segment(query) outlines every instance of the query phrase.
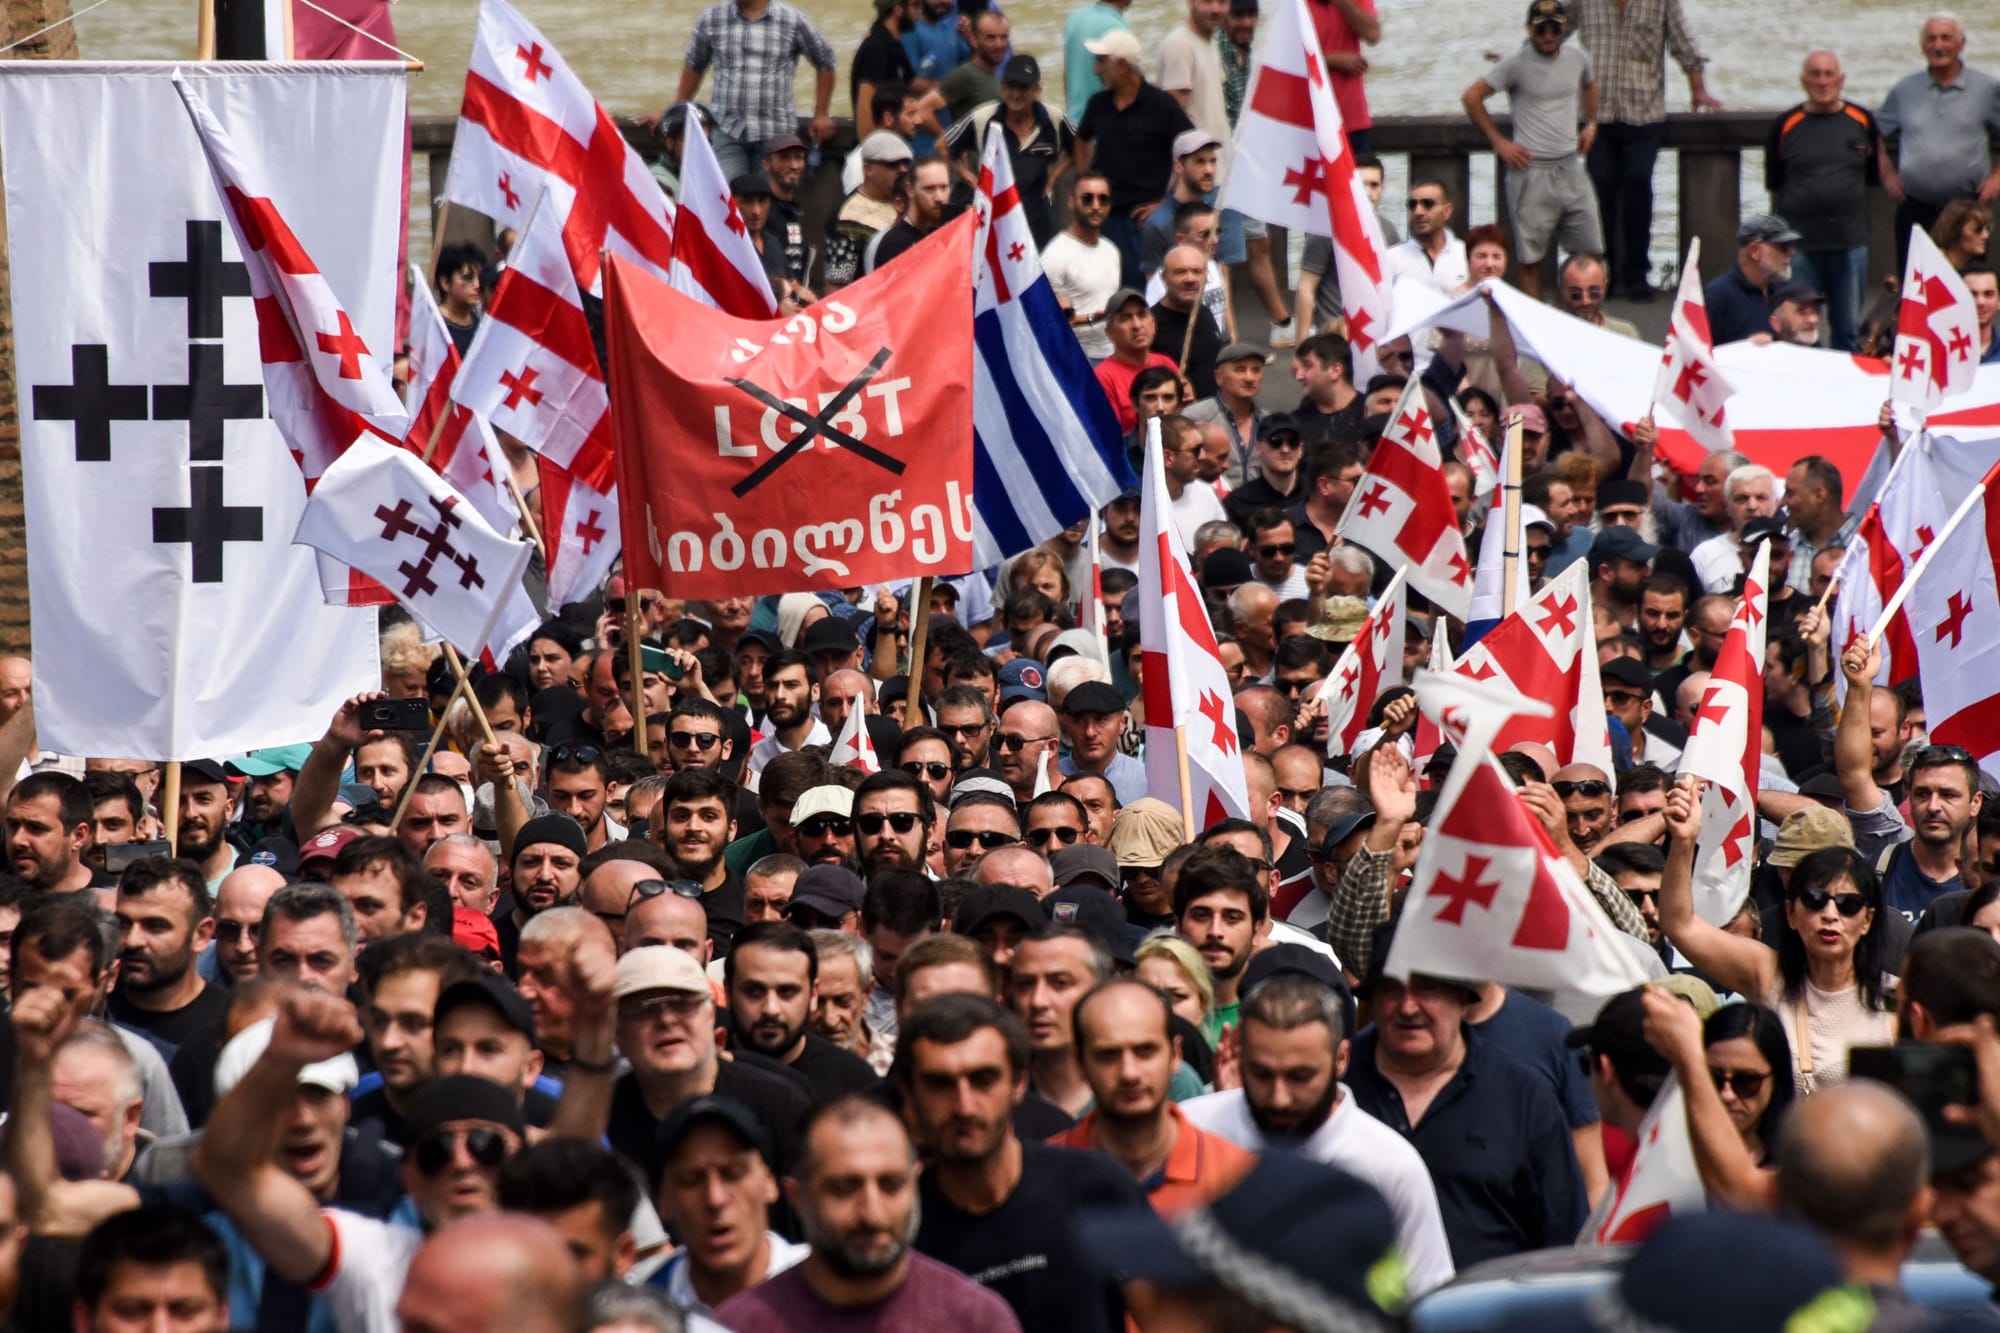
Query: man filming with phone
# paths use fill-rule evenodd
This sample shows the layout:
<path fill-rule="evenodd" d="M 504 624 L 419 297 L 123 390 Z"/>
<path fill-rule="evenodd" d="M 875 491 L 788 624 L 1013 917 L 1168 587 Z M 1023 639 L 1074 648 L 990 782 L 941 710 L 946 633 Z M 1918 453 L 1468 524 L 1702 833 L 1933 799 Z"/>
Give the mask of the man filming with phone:
<path fill-rule="evenodd" d="M 422 699 L 394 699 L 377 690 L 351 697 L 337 710 L 324 735 L 313 743 L 293 786 L 290 811 L 301 842 L 339 822 L 333 806 L 350 759 L 355 760 L 357 780 L 373 788 L 385 806 L 392 804 L 405 785 L 415 777 L 416 756 L 430 726 L 428 706 Z"/>

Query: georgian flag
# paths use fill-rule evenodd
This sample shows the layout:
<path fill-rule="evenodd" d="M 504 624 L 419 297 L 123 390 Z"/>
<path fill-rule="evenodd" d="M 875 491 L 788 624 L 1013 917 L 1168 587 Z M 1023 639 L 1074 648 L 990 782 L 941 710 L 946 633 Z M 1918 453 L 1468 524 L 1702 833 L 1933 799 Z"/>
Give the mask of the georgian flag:
<path fill-rule="evenodd" d="M 1624 1181 L 1604 1196 L 1587 1220 L 1578 1242 L 1599 1245 L 1637 1245 L 1669 1217 L 1707 1211 L 1707 1198 L 1691 1144 L 1684 1093 L 1670 1071 L 1635 1133 L 1636 1153 Z"/>
<path fill-rule="evenodd" d="M 1995 503 L 1992 489 L 2000 479 L 2000 463 L 1995 464 L 1965 498 L 1939 535 L 1927 569 L 1911 571 L 1917 581 L 1904 603 L 1924 691 L 1930 738 L 1935 744 L 1959 746 L 1972 754 L 1986 772 L 2000 777 L 2000 504 Z"/>
<path fill-rule="evenodd" d="M 1473 493 L 1475 501 L 1486 497 L 1504 478 L 1500 457 L 1492 444 L 1474 424 L 1455 398 L 1447 397 L 1446 401 L 1454 414 L 1459 430 L 1459 449 L 1463 461 L 1473 476 Z"/>
<path fill-rule="evenodd" d="M 507 226 L 521 228 L 544 190 L 576 284 L 593 295 L 601 293 L 601 253 L 607 249 L 665 278 L 671 266 L 675 207 L 606 111 L 542 34 L 503 0 L 482 0 L 444 196 Z"/>
<path fill-rule="evenodd" d="M 1354 383 L 1366 384 L 1380 368 L 1374 348 L 1389 328 L 1391 303 L 1384 244 L 1374 211 L 1359 180 L 1305 0 L 1280 0 L 1261 46 L 1262 63 L 1253 72 L 1238 124 L 1220 204 L 1290 230 L 1332 238 L 1336 281 L 1345 311 Z"/>
<path fill-rule="evenodd" d="M 1337 527 L 1337 534 L 1408 571 L 1410 585 L 1446 613 L 1462 621 L 1469 613 L 1473 579 L 1421 380 L 1412 377 L 1371 456 Z"/>
<path fill-rule="evenodd" d="M 1190 786 L 1184 817 L 1198 831 L 1224 818 L 1249 818 L 1249 802 L 1232 693 L 1213 630 L 1175 526 L 1166 490 L 1158 421 L 1148 421 L 1141 506 L 1139 583 L 1126 603 L 1139 608 L 1146 724 L 1145 760 L 1150 794 L 1179 810 L 1183 805 L 1176 753 L 1176 730 L 1184 735 Z"/>
<path fill-rule="evenodd" d="M 1836 658 L 1877 624 L 1884 609 L 1902 587 L 1915 560 L 1936 541 L 1952 512 L 1940 493 L 1943 480 L 1934 451 L 1961 448 L 1919 433 L 1901 449 L 1876 501 L 1863 516 L 1847 546 L 1838 572 L 1839 584 L 1833 601 L 1830 645 Z M 1917 673 L 1918 661 L 1907 604 L 1892 617 L 1879 640 L 1883 660 L 1876 684 L 1893 685 Z M 1846 690 L 1844 673 L 1836 671 L 1836 689 L 1843 700 Z"/>
<path fill-rule="evenodd" d="M 850 768 L 862 773 L 871 775 L 881 772 L 879 755 L 866 725 L 866 701 L 858 697 L 853 703 L 829 754 L 829 763 L 837 768 Z"/>
<path fill-rule="evenodd" d="M 678 290 L 714 308 L 743 319 L 772 319 L 779 313 L 767 275 L 697 115 L 687 120 L 682 160 L 680 206 L 676 214 L 669 282 Z"/>
<path fill-rule="evenodd" d="M 1454 665 L 1453 672 L 1479 681 L 1494 680 L 1522 695 L 1553 704 L 1553 717 L 1514 716 L 1493 743 L 1500 750 L 1525 741 L 1549 745 L 1561 765 L 1592 764 L 1607 774 L 1615 772 L 1602 694 L 1585 561 L 1576 561 L 1491 630 Z"/>
<path fill-rule="evenodd" d="M 1890 359 L 1890 400 L 1908 405 L 1921 415 L 1971 388 L 1979 360 L 1977 312 L 1971 294 L 1953 266 L 1922 228 L 1912 226 L 1898 312 L 1897 331 Z"/>
<path fill-rule="evenodd" d="M 1696 915 L 1716 926 L 1727 925 L 1749 891 L 1757 831 L 1757 800 L 1763 741 L 1764 672 L 1770 550 L 1769 542 L 1760 542 L 1735 612 L 1702 695 L 1678 772 L 1707 780 L 1701 796 L 1701 823 L 1693 869 L 1692 892 Z"/>
<path fill-rule="evenodd" d="M 1491 753 L 1494 690 L 1423 672 L 1415 683 L 1420 705 L 1458 745 L 1458 754 L 1427 825 L 1404 908 L 1383 971 L 1402 980 L 1415 974 L 1497 983 L 1602 1000 L 1645 981 L 1639 964 L 1569 861 L 1559 853 Z M 1523 715 L 1542 707 L 1534 698 L 1520 698 L 1516 705 Z"/>
<path fill-rule="evenodd" d="M 409 376 L 405 399 L 413 410 L 404 440 L 405 448 L 424 459 L 474 506 L 496 531 L 511 532 L 519 520 L 519 512 L 505 484 L 509 466 L 488 423 L 450 400 L 451 390 L 461 363 L 425 274 L 413 264 L 410 269 L 413 304 L 408 354 Z"/>
<path fill-rule="evenodd" d="M 1375 701 L 1384 691 L 1403 684 L 1402 654 L 1407 601 L 1405 586 L 1408 566 L 1400 568 L 1318 689 L 1318 697 L 1326 701 L 1328 757 L 1351 755 L 1361 734 L 1367 729 L 1367 717 Z"/>
<path fill-rule="evenodd" d="M 1716 364 L 1713 340 L 1698 269 L 1699 238 L 1691 240 L 1670 316 L 1661 363 L 1652 396 L 1656 404 L 1665 406 L 1676 422 L 1708 452 L 1735 448 L 1734 440 L 1725 418 L 1725 401 L 1735 392 Z"/>

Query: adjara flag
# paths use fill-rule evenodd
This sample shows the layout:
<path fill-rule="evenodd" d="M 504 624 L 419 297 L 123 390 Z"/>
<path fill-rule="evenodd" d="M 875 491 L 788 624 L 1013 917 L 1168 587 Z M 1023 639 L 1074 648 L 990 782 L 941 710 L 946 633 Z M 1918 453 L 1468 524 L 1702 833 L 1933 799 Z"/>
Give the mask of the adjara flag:
<path fill-rule="evenodd" d="M 1410 586 L 1448 614 L 1462 620 L 1470 613 L 1473 579 L 1421 380 L 1410 379 L 1361 476 L 1337 528 L 1337 534 L 1407 571 Z"/>
<path fill-rule="evenodd" d="M 1736 609 L 1699 702 L 1694 724 L 1677 772 L 1705 780 L 1692 885 L 1695 912 L 1703 919 L 1720 927 L 1732 919 L 1749 891 L 1756 839 L 1758 794 L 1763 735 L 1764 674 L 1770 543 L 1760 542 Z"/>
<path fill-rule="evenodd" d="M 1970 292 L 1955 268 L 1921 227 L 1912 226 L 1898 310 L 1897 331 L 1890 359 L 1890 398 L 1923 414 L 1971 388 L 1979 360 L 1977 311 Z"/>
<path fill-rule="evenodd" d="M 972 215 L 945 225 L 889 265 L 785 320 L 743 320 L 712 309 L 620 260 L 612 264 L 605 311 L 627 572 L 637 585 L 708 599 L 807 589 L 837 589 L 924 575 L 957 575 L 972 569 Z"/>

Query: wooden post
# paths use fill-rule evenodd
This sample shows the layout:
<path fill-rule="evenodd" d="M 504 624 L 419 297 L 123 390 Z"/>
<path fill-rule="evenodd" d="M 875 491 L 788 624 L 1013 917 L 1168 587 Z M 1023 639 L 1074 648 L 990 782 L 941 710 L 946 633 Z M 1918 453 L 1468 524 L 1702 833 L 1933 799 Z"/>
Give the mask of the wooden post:
<path fill-rule="evenodd" d="M 927 644 L 933 578 L 927 575 L 919 578 L 913 585 L 910 613 L 912 621 L 911 638 L 911 658 L 907 672 L 908 681 L 904 709 L 904 727 L 909 730 L 924 724 L 923 704 L 921 693 Z"/>
<path fill-rule="evenodd" d="M 1177 724 L 1173 729 L 1182 819 L 1185 840 L 1192 844 L 1198 832 L 1193 808 L 1191 776 L 1185 727 Z"/>
<path fill-rule="evenodd" d="M 466 688 L 462 676 L 455 684 L 415 768 L 393 811 L 389 826 L 393 834 L 405 813 L 416 789 L 417 781 L 426 771 L 438 748 L 447 725 L 450 709 Z"/>
<path fill-rule="evenodd" d="M 1521 480 L 1523 425 L 1517 418 L 1509 423 L 1506 450 L 1506 474 L 1503 480 L 1503 535 L 1502 616 L 1511 615 L 1515 609 L 1517 572 L 1522 555 L 1520 547 Z"/>
<path fill-rule="evenodd" d="M 179 817 L 178 809 L 182 777 L 182 765 L 180 761 L 171 761 L 166 766 L 161 789 L 161 814 L 164 836 L 172 852 L 177 854 Z"/>
<path fill-rule="evenodd" d="M 480 726 L 485 742 L 498 745 L 498 738 L 488 718 L 473 692 L 462 660 L 456 648 L 447 640 L 444 645 L 444 649 L 457 681 L 456 692 L 463 694 Z"/>
<path fill-rule="evenodd" d="M 546 571 L 548 562 L 548 551 L 543 536 L 530 511 L 524 496 L 519 489 L 510 472 L 504 481 L 504 486 L 516 505 L 522 530 L 534 544 L 541 555 Z"/>
<path fill-rule="evenodd" d="M 633 719 L 632 738 L 635 751 L 641 755 L 647 754 L 643 670 L 643 655 L 642 636 L 643 614 L 638 588 L 629 582 L 626 591 L 626 614 L 625 631 L 628 666 L 630 675 L 631 703 Z"/>
<path fill-rule="evenodd" d="M 216 33 L 215 0 L 200 0 L 198 7 L 198 27 L 196 60 L 206 62 L 216 59 Z"/>

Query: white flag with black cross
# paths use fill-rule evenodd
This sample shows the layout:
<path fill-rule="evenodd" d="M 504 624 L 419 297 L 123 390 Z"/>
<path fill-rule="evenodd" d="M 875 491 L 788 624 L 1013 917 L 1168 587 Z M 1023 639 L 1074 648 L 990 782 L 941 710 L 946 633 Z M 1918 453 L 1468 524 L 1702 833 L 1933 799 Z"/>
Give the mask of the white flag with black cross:
<path fill-rule="evenodd" d="M 342 699 L 379 683 L 374 612 L 325 606 L 311 553 L 291 544 L 307 495 L 301 470 L 269 416 L 251 284 L 189 115 L 171 82 L 176 69 L 197 88 L 342 297 L 358 334 L 376 348 L 393 343 L 406 77 L 399 63 L 229 65 L 0 63 L 0 111 L 39 731 L 43 746 L 77 754 L 183 760 L 297 741 L 318 734 Z"/>

